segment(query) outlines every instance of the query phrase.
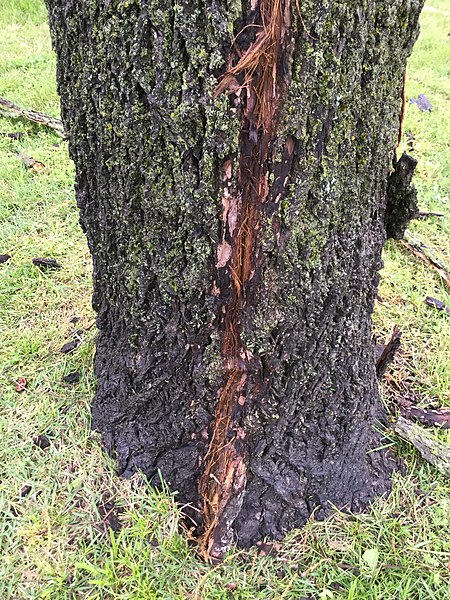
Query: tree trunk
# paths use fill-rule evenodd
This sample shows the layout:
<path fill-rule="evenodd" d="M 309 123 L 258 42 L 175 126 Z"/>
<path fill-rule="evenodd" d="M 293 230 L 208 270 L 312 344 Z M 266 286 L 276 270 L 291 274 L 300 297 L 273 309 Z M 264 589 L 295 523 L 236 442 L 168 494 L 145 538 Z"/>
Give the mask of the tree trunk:
<path fill-rule="evenodd" d="M 359 511 L 375 496 L 388 490 L 392 461 L 381 452 L 367 453 L 380 442 L 373 423 L 382 415 L 377 387 L 371 317 L 389 216 L 386 212 L 386 192 L 400 125 L 405 63 L 415 39 L 422 0 L 257 0 L 214 0 L 206 6 L 201 0 L 47 0 L 54 46 L 57 54 L 62 113 L 76 170 L 77 199 L 94 262 L 94 307 L 98 314 L 99 333 L 95 365 L 98 384 L 93 407 L 93 425 L 103 433 L 106 448 L 117 453 L 120 472 L 127 475 L 141 469 L 155 485 L 164 478 L 183 504 L 191 503 L 205 555 L 219 558 L 233 541 L 246 547 L 266 536 L 277 539 L 312 515 L 324 515 L 331 504 Z"/>

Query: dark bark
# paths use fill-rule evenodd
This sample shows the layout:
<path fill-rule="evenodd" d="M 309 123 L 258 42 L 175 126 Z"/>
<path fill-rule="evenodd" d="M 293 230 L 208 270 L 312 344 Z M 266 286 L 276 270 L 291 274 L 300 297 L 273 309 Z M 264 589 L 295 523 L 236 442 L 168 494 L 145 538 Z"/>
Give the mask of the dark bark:
<path fill-rule="evenodd" d="M 310 1 L 296 2 L 265 0 L 250 3 L 146 0 L 47 0 L 54 46 L 58 56 L 58 77 L 63 119 L 76 169 L 77 198 L 94 262 L 94 306 L 99 315 L 96 367 L 98 385 L 93 408 L 94 426 L 103 432 L 106 448 L 117 453 L 120 472 L 129 475 L 140 468 L 157 485 L 160 471 L 182 503 L 190 502 L 204 514 L 202 543 L 206 554 L 219 557 L 233 540 L 244 547 L 266 536 L 279 539 L 288 530 L 303 524 L 314 509 L 323 516 L 331 504 L 358 510 L 389 487 L 389 462 L 384 454 L 366 452 L 380 442 L 372 426 L 380 410 L 371 327 L 371 317 L 385 237 L 386 188 L 400 120 L 405 62 L 415 39 L 422 0 Z M 242 54 L 255 60 L 250 66 L 241 61 Z"/>
<path fill-rule="evenodd" d="M 417 160 L 408 154 L 404 153 L 399 160 L 394 161 L 393 171 L 388 180 L 386 213 L 385 222 L 387 237 L 395 239 L 402 239 L 409 222 L 419 214 L 416 189 L 411 184 L 415 169 L 417 165 Z"/>

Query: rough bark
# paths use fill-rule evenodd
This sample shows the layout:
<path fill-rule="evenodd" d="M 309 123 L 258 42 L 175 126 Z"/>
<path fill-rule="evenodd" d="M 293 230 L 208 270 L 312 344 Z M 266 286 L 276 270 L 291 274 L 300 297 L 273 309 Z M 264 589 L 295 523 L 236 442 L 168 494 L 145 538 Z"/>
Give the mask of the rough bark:
<path fill-rule="evenodd" d="M 417 160 L 405 153 L 398 160 L 394 160 L 393 171 L 390 175 L 388 180 L 386 212 L 386 220 L 385 224 L 387 237 L 395 239 L 402 239 L 409 223 L 412 219 L 416 218 L 419 212 L 417 201 L 417 193 L 415 188 L 411 183 L 417 163 Z"/>
<path fill-rule="evenodd" d="M 63 119 L 76 169 L 77 199 L 94 262 L 94 306 L 98 314 L 99 333 L 95 365 L 98 383 L 93 409 L 93 426 L 102 431 L 107 448 L 117 454 L 120 472 L 129 475 L 140 468 L 157 485 L 160 472 L 181 500 L 195 505 L 205 555 L 220 557 L 233 540 L 244 547 L 266 536 L 277 539 L 306 520 L 314 509 L 322 516 L 332 504 L 358 510 L 389 487 L 389 462 L 383 453 L 366 453 L 379 442 L 372 425 L 380 410 L 371 329 L 371 317 L 385 235 L 387 184 L 400 121 L 405 63 L 415 39 L 422 0 L 301 1 L 275 0 L 214 0 L 207 5 L 199 0 L 47 0 L 54 46 L 58 57 L 58 77 Z"/>

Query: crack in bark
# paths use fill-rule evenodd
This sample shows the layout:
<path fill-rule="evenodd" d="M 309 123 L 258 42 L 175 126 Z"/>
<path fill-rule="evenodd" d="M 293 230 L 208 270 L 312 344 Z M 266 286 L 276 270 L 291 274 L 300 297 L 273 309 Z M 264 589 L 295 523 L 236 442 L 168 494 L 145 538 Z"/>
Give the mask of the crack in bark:
<path fill-rule="evenodd" d="M 402 139 L 403 131 L 403 127 L 406 109 L 406 82 L 407 70 L 406 67 L 403 74 L 401 108 L 399 118 L 399 126 L 398 137 L 394 149 L 394 163 L 396 163 L 398 159 L 397 156 L 397 151 L 401 143 Z"/>
<path fill-rule="evenodd" d="M 269 159 L 276 129 L 276 123 L 284 77 L 282 66 L 283 54 L 286 50 L 285 37 L 290 25 L 290 0 L 263 0 L 253 8 L 258 16 L 255 39 L 241 55 L 237 63 L 226 72 L 215 91 L 215 97 L 225 91 L 241 109 L 241 128 L 239 142 L 238 190 L 232 190 L 232 161 L 226 161 L 223 168 L 224 238 L 218 249 L 216 269 L 229 269 L 232 292 L 223 314 L 223 336 L 221 349 L 225 364 L 224 379 L 226 383 L 221 391 L 213 423 L 209 448 L 204 460 L 204 472 L 199 484 L 200 494 L 204 501 L 203 514 L 203 533 L 200 540 L 201 553 L 209 560 L 220 559 L 232 543 L 232 524 L 239 512 L 246 486 L 246 473 L 245 432 L 240 423 L 246 399 L 247 372 L 253 368 L 252 355 L 242 342 L 241 316 L 245 308 L 248 289 L 257 267 L 254 260 L 259 227 L 259 214 L 261 206 L 269 196 Z M 221 291 L 214 282 L 213 289 L 219 296 Z M 225 240 L 227 233 L 231 243 Z"/>

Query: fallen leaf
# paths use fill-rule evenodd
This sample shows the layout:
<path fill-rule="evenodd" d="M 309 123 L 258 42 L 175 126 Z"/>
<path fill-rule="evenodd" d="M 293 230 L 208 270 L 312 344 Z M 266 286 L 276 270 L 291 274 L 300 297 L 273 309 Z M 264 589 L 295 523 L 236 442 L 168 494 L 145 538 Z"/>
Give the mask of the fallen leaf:
<path fill-rule="evenodd" d="M 97 505 L 102 522 L 103 528 L 106 532 L 109 528 L 114 532 L 118 532 L 122 526 L 118 518 L 117 512 L 114 502 L 106 502 L 105 504 L 101 503 Z"/>
<path fill-rule="evenodd" d="M 22 571 L 22 579 L 28 583 L 33 582 L 37 582 L 41 579 L 39 570 L 26 569 Z"/>
<path fill-rule="evenodd" d="M 2 254 L 4 255 L 0 255 L 0 264 L 6 263 L 12 257 L 8 254 Z"/>
<path fill-rule="evenodd" d="M 420 111 L 423 112 L 427 111 L 431 111 L 432 107 L 432 106 L 429 100 L 425 94 L 419 94 L 417 98 L 412 98 L 410 99 L 410 103 L 416 104 Z"/>
<path fill-rule="evenodd" d="M 351 544 L 347 541 L 335 539 L 332 539 L 328 541 L 328 546 L 333 550 L 342 552 L 346 551 L 351 548 Z"/>
<path fill-rule="evenodd" d="M 238 585 L 232 581 L 225 586 L 225 588 L 230 591 L 235 591 L 237 589 Z"/>
<path fill-rule="evenodd" d="M 72 384 L 78 383 L 80 379 L 80 373 L 78 372 L 72 372 L 62 378 L 65 383 Z"/>
<path fill-rule="evenodd" d="M 374 548 L 370 548 L 372 549 L 368 549 L 363 553 L 362 558 L 365 563 L 370 567 L 373 572 L 377 567 L 379 559 L 379 553 L 378 549 Z"/>
<path fill-rule="evenodd" d="M 33 257 L 32 262 L 35 266 L 46 269 L 58 269 L 62 268 L 62 265 L 55 260 L 50 258 L 34 258 Z"/>
<path fill-rule="evenodd" d="M 43 450 L 47 448 L 51 445 L 49 438 L 45 435 L 39 434 L 41 435 L 37 435 L 33 440 L 33 443 L 41 449 L 43 449 Z"/>
<path fill-rule="evenodd" d="M 15 390 L 18 392 L 21 392 L 25 390 L 27 385 L 27 381 L 25 377 L 20 377 L 16 382 L 15 386 Z"/>
<path fill-rule="evenodd" d="M 73 351 L 78 347 L 80 343 L 80 339 L 77 339 L 70 341 L 63 345 L 60 350 L 61 353 L 67 354 Z"/>
<path fill-rule="evenodd" d="M 25 484 L 21 489 L 20 493 L 20 497 L 22 497 L 22 498 L 26 496 L 31 492 L 32 488 L 32 486 L 28 484 Z"/>

